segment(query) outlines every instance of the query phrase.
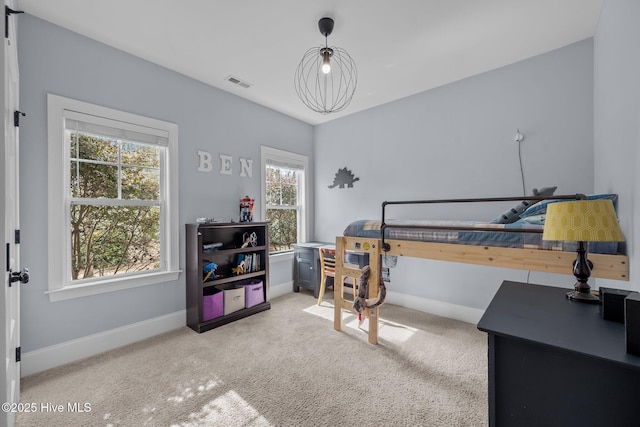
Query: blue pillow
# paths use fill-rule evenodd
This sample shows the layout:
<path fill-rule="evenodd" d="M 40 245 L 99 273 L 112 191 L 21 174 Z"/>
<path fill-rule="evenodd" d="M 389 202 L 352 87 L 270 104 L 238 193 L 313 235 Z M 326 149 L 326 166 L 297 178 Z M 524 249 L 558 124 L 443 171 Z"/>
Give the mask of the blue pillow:
<path fill-rule="evenodd" d="M 547 214 L 546 213 L 547 204 L 552 203 L 565 201 L 567 200 L 561 200 L 547 200 L 541 201 L 537 203 L 530 207 L 520 214 L 520 218 L 524 219 L 530 217 L 535 216 Z M 606 199 L 613 200 L 614 208 L 617 212 L 617 194 L 598 194 L 596 195 L 588 195 L 586 200 L 591 200 Z"/>
<path fill-rule="evenodd" d="M 513 223 L 520 219 L 520 214 L 528 208 L 532 207 L 533 201 L 529 201 L 525 200 L 518 203 L 518 204 L 504 212 L 490 221 L 491 224 L 508 224 Z M 533 196 L 542 197 L 552 196 L 554 193 L 557 187 L 545 187 L 539 190 L 533 188 Z"/>

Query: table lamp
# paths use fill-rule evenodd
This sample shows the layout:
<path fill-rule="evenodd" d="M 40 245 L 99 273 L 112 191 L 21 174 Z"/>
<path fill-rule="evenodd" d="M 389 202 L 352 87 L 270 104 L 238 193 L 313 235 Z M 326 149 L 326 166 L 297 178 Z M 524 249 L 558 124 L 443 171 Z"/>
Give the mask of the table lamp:
<path fill-rule="evenodd" d="M 578 241 L 577 257 L 573 267 L 573 273 L 577 280 L 574 291 L 567 293 L 568 299 L 589 303 L 599 303 L 599 298 L 592 294 L 588 282 L 593 264 L 587 258 L 586 242 L 603 241 L 625 241 L 619 225 L 612 201 L 608 199 L 600 199 L 596 200 L 581 200 L 549 203 L 547 206 L 545 222 L 542 239 L 558 241 Z"/>

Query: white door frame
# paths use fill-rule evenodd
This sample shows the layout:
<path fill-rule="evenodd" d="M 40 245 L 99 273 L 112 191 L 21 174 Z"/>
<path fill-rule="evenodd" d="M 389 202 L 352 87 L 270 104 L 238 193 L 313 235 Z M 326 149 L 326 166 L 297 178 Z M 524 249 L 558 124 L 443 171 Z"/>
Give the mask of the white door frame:
<path fill-rule="evenodd" d="M 19 230 L 19 154 L 18 129 L 14 124 L 14 112 L 18 110 L 19 98 L 18 94 L 19 82 L 15 17 L 9 17 L 9 38 L 5 37 L 5 20 L 2 18 L 1 30 L 4 46 L 0 69 L 1 80 L 0 89 L 2 95 L 4 110 L 2 129 L 0 133 L 0 164 L 2 168 L 0 174 L 0 190 L 1 194 L 0 219 L 0 242 L 3 254 L 1 262 L 4 266 L 4 278 L 0 292 L 0 305 L 5 313 L 0 316 L 0 328 L 3 332 L 0 341 L 0 350 L 3 357 L 3 366 L 0 370 L 1 381 L 0 403 L 7 404 L 0 413 L 0 427 L 11 427 L 15 424 L 16 406 L 20 401 L 20 364 L 17 358 L 20 345 L 20 281 L 13 281 L 11 272 L 20 270 L 19 246 L 16 241 L 16 230 Z M 15 0 L 4 0 L 5 5 L 15 11 Z"/>

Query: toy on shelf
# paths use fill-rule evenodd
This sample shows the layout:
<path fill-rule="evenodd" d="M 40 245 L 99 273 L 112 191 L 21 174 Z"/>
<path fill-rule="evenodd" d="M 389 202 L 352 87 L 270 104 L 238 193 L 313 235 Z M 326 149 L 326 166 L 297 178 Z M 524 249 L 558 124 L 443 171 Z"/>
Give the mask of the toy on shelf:
<path fill-rule="evenodd" d="M 249 246 L 253 247 L 257 246 L 257 236 L 256 232 L 251 232 L 253 233 L 243 233 L 243 243 L 241 247 L 241 248 L 245 248 Z"/>
<path fill-rule="evenodd" d="M 219 222 L 214 218 L 204 217 L 200 217 L 196 220 L 198 224 L 212 224 L 216 222 Z"/>
<path fill-rule="evenodd" d="M 215 242 L 215 243 L 208 244 L 204 244 L 203 247 L 203 252 L 208 253 L 215 251 L 219 248 L 223 246 L 223 244 L 219 242 Z"/>
<path fill-rule="evenodd" d="M 248 197 L 250 196 L 246 196 L 240 200 L 240 215 L 239 222 L 253 222 L 253 210 L 255 199 Z"/>
<path fill-rule="evenodd" d="M 217 269 L 218 265 L 212 262 L 210 262 L 205 265 L 203 269 L 203 273 L 205 274 L 203 282 L 204 281 L 205 282 L 208 281 L 212 275 L 214 279 L 220 277 L 216 275 L 215 274 L 215 270 Z"/>
<path fill-rule="evenodd" d="M 241 275 L 245 273 L 245 267 L 244 269 L 245 262 L 243 259 L 237 266 L 232 268 L 232 274 L 238 276 L 236 275 Z"/>

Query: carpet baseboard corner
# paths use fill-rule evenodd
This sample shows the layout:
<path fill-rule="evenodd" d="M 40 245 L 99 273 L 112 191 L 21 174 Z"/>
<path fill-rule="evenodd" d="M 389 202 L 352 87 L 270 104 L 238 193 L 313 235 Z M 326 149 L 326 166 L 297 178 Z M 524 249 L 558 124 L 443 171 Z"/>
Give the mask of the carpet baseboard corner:
<path fill-rule="evenodd" d="M 59 366 L 76 361 L 164 333 L 186 326 L 186 310 L 181 310 L 176 312 L 91 335 L 30 351 L 23 354 L 21 362 L 21 378 L 34 374 Z"/>
<path fill-rule="evenodd" d="M 21 377 L 32 375 L 59 366 L 76 361 L 158 335 L 185 326 L 186 322 L 186 310 L 181 310 L 176 312 L 121 327 L 27 352 L 22 355 L 21 366 Z M 475 324 L 479 321 L 485 311 L 483 310 L 389 291 L 385 302 L 428 313 Z M 292 292 L 292 282 L 286 282 L 270 287 L 270 299 Z"/>
<path fill-rule="evenodd" d="M 292 280 L 287 282 L 282 283 L 275 285 L 270 285 L 269 292 L 269 297 L 270 299 L 278 297 L 293 292 L 293 284 Z"/>
<path fill-rule="evenodd" d="M 473 324 L 477 324 L 484 313 L 484 310 L 430 299 L 404 294 L 393 292 L 387 292 L 386 301 L 388 303 L 402 306 L 408 308 L 440 316 L 462 321 Z"/>
<path fill-rule="evenodd" d="M 21 367 L 21 377 L 32 375 L 59 366 L 76 361 L 161 334 L 182 327 L 186 325 L 186 310 L 181 310 L 176 312 L 128 325 L 99 333 L 26 352 L 22 354 Z M 289 281 L 270 287 L 270 299 L 292 292 L 293 281 Z"/>

